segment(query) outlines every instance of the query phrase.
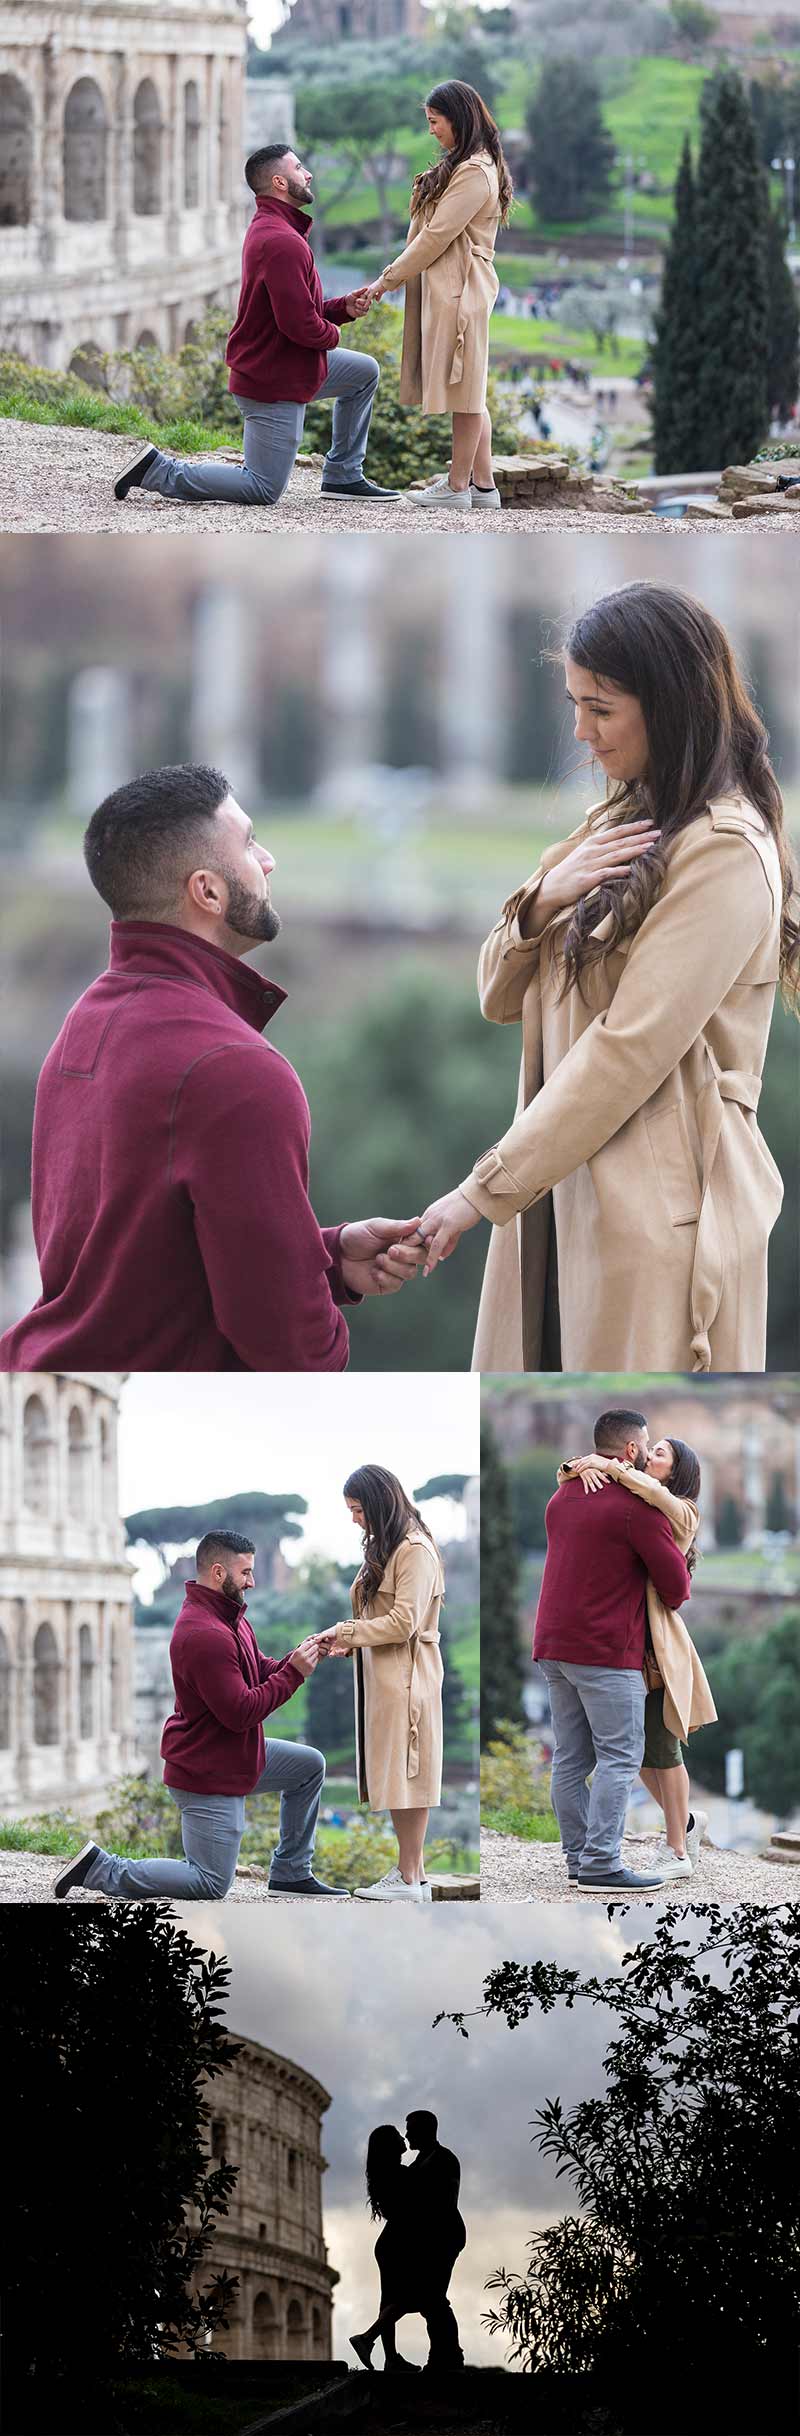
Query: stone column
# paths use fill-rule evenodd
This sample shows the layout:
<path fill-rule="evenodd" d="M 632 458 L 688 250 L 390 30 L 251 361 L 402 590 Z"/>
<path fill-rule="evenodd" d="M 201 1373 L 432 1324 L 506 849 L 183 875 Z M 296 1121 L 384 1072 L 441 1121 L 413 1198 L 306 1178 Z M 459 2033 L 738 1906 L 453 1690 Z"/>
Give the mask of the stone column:
<path fill-rule="evenodd" d="M 200 595 L 194 614 L 192 637 L 191 750 L 193 758 L 224 769 L 239 800 L 247 809 L 247 797 L 254 798 L 258 784 L 256 739 L 254 724 L 254 691 L 251 681 L 251 614 L 238 587 L 215 582 Z"/>
<path fill-rule="evenodd" d="M 478 580 L 448 584 L 444 607 L 443 662 L 440 693 L 441 736 L 446 780 L 468 799 L 483 800 L 488 786 L 503 770 L 504 672 L 503 602 L 498 573 L 494 537 L 479 536 L 470 555 L 472 572 Z"/>
<path fill-rule="evenodd" d="M 21 1598 L 17 1602 L 16 1668 L 16 1721 L 17 1733 L 16 1756 L 17 1789 L 20 1797 L 26 1797 L 32 1791 L 33 1771 L 33 1680 L 32 1655 L 33 1623 L 26 1600 Z"/>
<path fill-rule="evenodd" d="M 39 177 L 40 209 L 40 263 L 45 271 L 57 269 L 60 231 L 63 220 L 63 115 L 60 70 L 62 46 L 58 36 L 50 35 L 42 46 L 42 160 Z"/>
<path fill-rule="evenodd" d="M 702 1483 L 700 1524 L 698 1534 L 699 1547 L 703 1552 L 712 1550 L 716 1544 L 716 1523 L 714 1499 L 714 1466 L 711 1458 L 704 1454 L 702 1462 Z"/>
<path fill-rule="evenodd" d="M 128 268 L 129 254 L 130 221 L 132 209 L 132 130 L 131 121 L 132 95 L 130 71 L 126 54 L 120 51 L 113 57 L 113 83 L 114 105 L 111 148 L 110 203 L 112 222 L 112 246 L 115 270 L 124 272 Z M 123 343 L 118 325 L 117 335 L 119 343 Z"/>
<path fill-rule="evenodd" d="M 173 266 L 177 266 L 180 253 L 180 220 L 183 186 L 182 182 L 184 133 L 182 113 L 179 118 L 180 95 L 178 77 L 178 54 L 170 54 L 167 62 L 168 84 L 168 111 L 165 138 L 167 146 L 165 192 L 165 238 L 167 254 Z"/>
<path fill-rule="evenodd" d="M 111 1771 L 110 1725 L 110 1642 L 108 1602 L 103 1600 L 98 1603 L 97 1626 L 97 1653 L 95 1721 L 98 1773 L 103 1776 Z"/>
<path fill-rule="evenodd" d="M 215 62 L 213 56 L 206 59 L 204 80 L 205 94 L 205 143 L 202 148 L 201 158 L 204 162 L 205 193 L 203 198 L 204 204 L 204 233 L 209 246 L 215 246 L 217 233 L 216 124 L 217 87 L 215 71 Z"/>
<path fill-rule="evenodd" d="M 79 1719 L 78 1710 L 79 1688 L 78 1645 L 75 1605 L 73 1599 L 63 1602 L 62 1617 L 63 1642 L 61 1742 L 64 1794 L 67 1800 L 75 1790 L 78 1774 L 79 1744 Z"/>
<path fill-rule="evenodd" d="M 760 1544 L 765 1526 L 765 1498 L 763 1449 L 761 1431 L 757 1421 L 754 1419 L 746 1425 L 743 1434 L 743 1494 L 745 1523 L 743 1545 L 752 1547 Z"/>

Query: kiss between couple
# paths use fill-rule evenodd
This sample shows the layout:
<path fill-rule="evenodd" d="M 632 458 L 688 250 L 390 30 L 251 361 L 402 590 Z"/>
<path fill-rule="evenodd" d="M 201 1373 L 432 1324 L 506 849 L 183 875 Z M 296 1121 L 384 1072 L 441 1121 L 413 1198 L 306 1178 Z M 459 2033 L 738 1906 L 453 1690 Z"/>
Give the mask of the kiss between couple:
<path fill-rule="evenodd" d="M 557 1490 L 546 1510 L 547 1554 L 535 1625 L 533 1655 L 548 1683 L 554 1736 L 552 1798 L 571 1884 L 597 1893 L 647 1890 L 692 1874 L 708 1819 L 693 1807 L 682 1747 L 691 1733 L 717 1717 L 708 1681 L 679 1610 L 690 1596 L 699 1518 L 700 1466 L 695 1452 L 679 1438 L 664 1437 L 651 1447 L 645 1416 L 630 1409 L 603 1413 L 594 1429 L 594 1453 L 561 1464 Z M 665 1815 L 665 1846 L 654 1870 L 634 1873 L 623 1860 L 621 1849 L 629 1800 L 637 1774 Z"/>
<path fill-rule="evenodd" d="M 232 1886 L 245 1823 L 245 1797 L 256 1792 L 280 1793 L 280 1834 L 270 1870 L 269 1890 L 292 1896 L 341 1897 L 349 1891 L 324 1884 L 313 1873 L 313 1854 L 326 1762 L 321 1751 L 297 1741 L 264 1740 L 263 1723 L 329 1656 L 353 1656 L 358 1797 L 374 1811 L 389 1811 L 398 1844 L 398 1861 L 374 1885 L 354 1890 L 362 1899 L 421 1903 L 432 1900 L 423 1858 L 430 1809 L 441 1802 L 443 1669 L 438 1629 L 445 1578 L 439 1549 L 395 1475 L 374 1464 L 352 1472 L 344 1486 L 345 1503 L 362 1536 L 363 1560 L 351 1590 L 351 1617 L 304 1639 L 280 1661 L 262 1654 L 246 1615 L 245 1598 L 255 1581 L 253 1543 L 237 1533 L 213 1529 L 201 1540 L 169 1648 L 176 1702 L 162 1733 L 164 1780 L 180 1813 L 184 1858 L 125 1859 L 90 1840 L 54 1881 L 56 1898 L 79 1886 L 113 1897 L 223 1900 Z"/>
<path fill-rule="evenodd" d="M 412 2313 L 424 2317 L 431 2343 L 427 2367 L 435 2371 L 464 2366 L 457 2323 L 447 2293 L 455 2262 L 466 2243 L 466 2229 L 459 2210 L 460 2166 L 457 2156 L 439 2143 L 437 2116 L 423 2109 L 407 2116 L 405 2137 L 394 2125 L 379 2125 L 369 2137 L 366 2164 L 367 2197 L 373 2219 L 384 2219 L 374 2252 L 380 2275 L 380 2309 L 372 2325 L 349 2340 L 363 2366 L 370 2367 L 374 2342 L 381 2337 L 385 2368 L 393 2372 L 414 2367 L 396 2351 L 396 2330 L 399 2319 Z M 417 2154 L 411 2166 L 402 2164 L 407 2147 Z"/>
<path fill-rule="evenodd" d="M 413 182 L 408 243 L 376 281 L 341 296 L 326 300 L 310 246 L 312 175 L 287 143 L 263 146 L 246 161 L 245 176 L 257 203 L 244 243 L 240 301 L 226 351 L 231 391 L 244 423 L 244 466 L 170 458 L 152 444 L 144 447 L 113 486 L 120 501 L 136 488 L 185 501 L 218 500 L 273 506 L 288 486 L 302 436 L 306 407 L 313 400 L 334 401 L 332 436 L 321 479 L 324 496 L 379 502 L 399 495 L 364 477 L 364 462 L 380 369 L 372 355 L 340 345 L 342 326 L 361 318 L 388 292 L 405 290 L 400 404 L 452 417 L 452 456 L 448 474 L 413 496 L 415 506 L 500 509 L 493 471 L 491 422 L 486 406 L 490 316 L 499 288 L 493 257 L 498 227 L 508 219 L 513 189 L 497 126 L 477 91 L 461 81 L 439 85 L 429 94 L 424 113 L 441 156 Z"/>

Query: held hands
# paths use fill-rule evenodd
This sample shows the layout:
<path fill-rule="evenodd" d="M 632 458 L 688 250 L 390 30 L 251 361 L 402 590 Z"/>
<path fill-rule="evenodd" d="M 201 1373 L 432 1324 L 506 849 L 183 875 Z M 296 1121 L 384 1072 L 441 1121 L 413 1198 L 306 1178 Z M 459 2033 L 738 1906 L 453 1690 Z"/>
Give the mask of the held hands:
<path fill-rule="evenodd" d="M 462 1234 L 476 1225 L 481 1215 L 460 1190 L 456 1189 L 428 1206 L 419 1223 L 419 1236 L 425 1248 L 424 1277 L 430 1275 L 441 1260 L 446 1259 L 455 1248 Z"/>
<path fill-rule="evenodd" d="M 306 1679 L 314 1671 L 317 1665 L 320 1653 L 317 1646 L 317 1637 L 309 1634 L 296 1649 L 291 1652 L 291 1662 L 300 1674 Z"/>
<path fill-rule="evenodd" d="M 367 284 L 361 288 L 348 293 L 345 299 L 346 310 L 348 319 L 353 320 L 363 317 L 370 309 L 373 299 L 373 291 L 371 285 Z"/>
<path fill-rule="evenodd" d="M 315 1636 L 318 1656 L 321 1659 L 332 1657 L 344 1657 L 352 1655 L 352 1651 L 337 1643 L 336 1636 L 340 1626 L 336 1624 L 320 1632 Z"/>
<path fill-rule="evenodd" d="M 652 824 L 641 821 L 622 824 L 616 829 L 590 833 L 543 878 L 530 907 L 530 922 L 536 932 L 556 913 L 574 906 L 580 898 L 592 894 L 603 884 L 625 878 L 635 862 L 652 848 L 660 833 Z"/>
<path fill-rule="evenodd" d="M 366 1296 L 395 1293 L 414 1278 L 424 1259 L 424 1248 L 418 1236 L 419 1220 L 395 1221 L 382 1218 L 350 1223 L 343 1227 L 340 1238 L 340 1263 L 342 1274 L 349 1291 Z"/>

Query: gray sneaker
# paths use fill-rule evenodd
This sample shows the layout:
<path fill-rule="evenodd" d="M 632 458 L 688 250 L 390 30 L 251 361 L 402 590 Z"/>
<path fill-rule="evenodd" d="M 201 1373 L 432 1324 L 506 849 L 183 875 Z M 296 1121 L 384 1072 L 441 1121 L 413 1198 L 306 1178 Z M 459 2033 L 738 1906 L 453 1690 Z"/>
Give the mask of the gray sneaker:
<path fill-rule="evenodd" d="M 470 491 L 473 508 L 499 510 L 502 506 L 501 496 L 495 484 L 491 488 L 482 489 L 472 482 L 470 486 Z"/>
<path fill-rule="evenodd" d="M 472 491 L 470 486 L 458 491 L 453 490 L 448 478 L 437 478 L 422 491 L 414 491 L 409 495 L 414 505 L 459 509 L 469 511 L 473 505 Z"/>
<path fill-rule="evenodd" d="M 654 1872 L 645 1874 L 636 1873 L 621 1864 L 604 1870 L 600 1868 L 588 1871 L 581 1869 L 576 1882 L 580 1890 L 596 1893 L 623 1894 L 630 1892 L 657 1890 L 665 1883 L 664 1874 Z"/>

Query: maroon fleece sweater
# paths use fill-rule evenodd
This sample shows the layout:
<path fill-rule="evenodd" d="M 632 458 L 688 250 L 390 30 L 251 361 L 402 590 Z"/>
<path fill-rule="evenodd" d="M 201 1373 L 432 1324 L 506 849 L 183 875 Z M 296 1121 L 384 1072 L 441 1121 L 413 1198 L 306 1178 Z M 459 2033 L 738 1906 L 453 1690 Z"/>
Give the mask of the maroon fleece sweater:
<path fill-rule="evenodd" d="M 33 1144 L 33 1226 L 42 1279 L 41 1300 L 0 1341 L 0 1368 L 7 1370 L 340 1371 L 348 1364 L 348 1330 L 338 1302 L 351 1301 L 339 1267 L 340 1228 L 320 1230 L 308 1198 L 309 1110 L 294 1068 L 260 1036 L 286 994 L 235 958 L 172 925 L 131 921 L 112 924 L 110 965 L 73 1008 L 44 1064 L 37 1092 Z"/>
<path fill-rule="evenodd" d="M 303 1679 L 288 1657 L 275 1661 L 261 1654 L 244 1608 L 232 1599 L 190 1580 L 171 1638 L 170 1655 L 176 1706 L 164 1725 L 161 1746 L 165 1783 L 185 1791 L 223 1795 L 246 1795 L 254 1789 L 266 1761 L 262 1720 L 290 1698 Z"/>
<path fill-rule="evenodd" d="M 601 1493 L 587 1496 L 579 1479 L 563 1483 L 546 1508 L 547 1555 L 535 1625 L 533 1657 L 601 1667 L 640 1669 L 644 1662 L 647 1576 L 662 1599 L 670 1608 L 680 1607 L 691 1595 L 690 1576 L 667 1519 L 616 1482 L 607 1481 Z"/>
<path fill-rule="evenodd" d="M 262 401 L 311 402 L 326 378 L 328 353 L 339 344 L 339 325 L 349 318 L 345 297 L 325 301 L 308 236 L 313 221 L 301 209 L 272 197 L 259 197 L 244 241 L 240 298 L 226 353 L 232 393 Z"/>

